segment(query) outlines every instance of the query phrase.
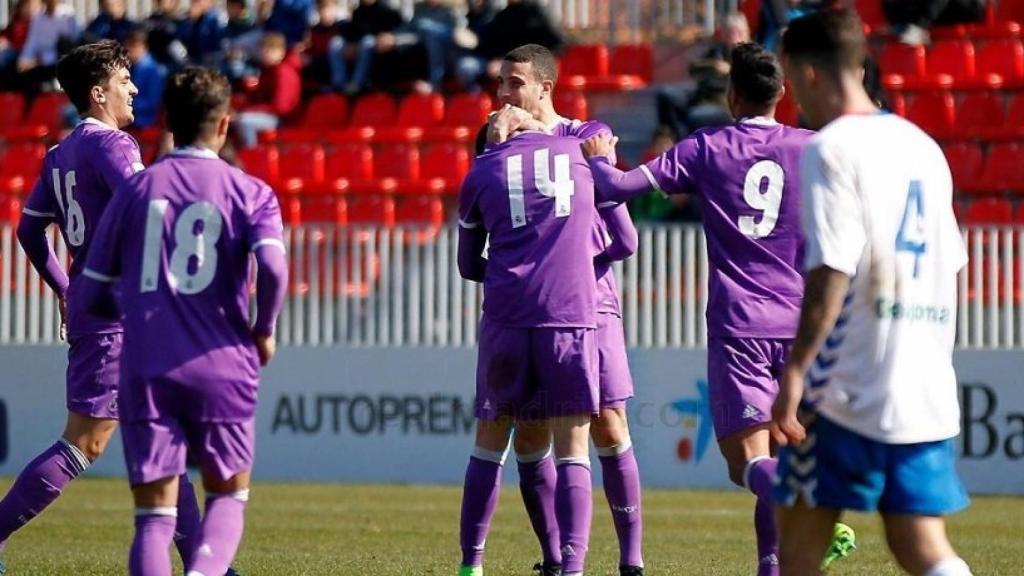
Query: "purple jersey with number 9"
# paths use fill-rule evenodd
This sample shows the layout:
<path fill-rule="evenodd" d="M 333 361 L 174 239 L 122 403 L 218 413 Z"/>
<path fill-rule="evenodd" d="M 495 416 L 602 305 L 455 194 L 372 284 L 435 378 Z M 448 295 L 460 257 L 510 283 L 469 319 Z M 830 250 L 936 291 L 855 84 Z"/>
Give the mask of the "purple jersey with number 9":
<path fill-rule="evenodd" d="M 466 228 L 481 227 L 489 234 L 488 262 L 484 282 L 484 313 L 490 322 L 507 326 L 530 327 L 595 327 L 596 287 L 593 260 L 596 249 L 593 238 L 596 215 L 593 182 L 589 166 L 581 155 L 579 138 L 528 132 L 492 147 L 478 157 L 460 192 L 460 224 Z"/>

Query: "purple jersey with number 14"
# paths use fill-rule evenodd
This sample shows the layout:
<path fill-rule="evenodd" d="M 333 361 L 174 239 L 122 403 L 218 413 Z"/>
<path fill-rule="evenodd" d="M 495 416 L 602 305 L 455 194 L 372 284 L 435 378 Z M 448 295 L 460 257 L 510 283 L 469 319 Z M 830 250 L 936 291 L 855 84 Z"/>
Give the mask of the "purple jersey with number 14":
<path fill-rule="evenodd" d="M 802 267 L 804 242 L 801 225 L 799 158 L 813 132 L 785 126 L 766 119 L 743 119 L 729 126 L 698 131 L 643 167 L 652 183 L 665 192 L 694 194 L 701 199 L 709 262 L 708 332 L 710 337 L 787 339 L 795 337 L 803 291 Z"/>
<path fill-rule="evenodd" d="M 143 168 L 138 145 L 130 135 L 91 118 L 86 118 L 62 142 L 47 153 L 40 178 L 25 204 L 24 213 L 29 216 L 49 219 L 58 225 L 73 260 L 69 273 L 68 302 L 68 332 L 70 337 L 121 331 L 121 324 L 89 315 L 77 305 L 78 279 L 84 266 L 97 226 L 116 188 L 126 179 Z"/>
<path fill-rule="evenodd" d="M 85 275 L 103 281 L 119 276 L 126 337 L 122 370 L 122 417 L 127 421 L 160 418 L 159 406 L 174 404 L 165 391 L 214 386 L 223 393 L 201 395 L 206 401 L 180 406 L 189 420 L 239 422 L 253 417 L 260 366 L 249 322 L 250 253 L 263 244 L 283 245 L 280 209 L 273 191 L 262 182 L 223 162 L 207 149 L 184 149 L 173 152 L 121 186 L 110 204 L 98 232 L 96 251 L 91 255 Z"/>
<path fill-rule="evenodd" d="M 591 170 L 582 156 L 579 139 L 532 132 L 522 134 L 489 148 L 476 161 L 465 181 L 460 196 L 460 224 L 467 228 L 482 227 L 489 235 L 488 262 L 484 279 L 484 312 L 489 322 L 513 327 L 595 327 L 595 294 L 593 230 L 596 215 Z M 579 253 L 579 246 L 588 246 L 589 253 Z"/>

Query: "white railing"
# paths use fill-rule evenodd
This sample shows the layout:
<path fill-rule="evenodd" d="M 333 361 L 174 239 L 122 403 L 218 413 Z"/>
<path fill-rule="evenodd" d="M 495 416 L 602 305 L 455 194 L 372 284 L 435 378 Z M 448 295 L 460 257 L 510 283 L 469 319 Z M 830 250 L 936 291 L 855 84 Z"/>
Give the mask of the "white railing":
<path fill-rule="evenodd" d="M 292 281 L 278 329 L 280 343 L 295 346 L 467 347 L 475 345 L 482 293 L 479 285 L 463 281 L 458 275 L 456 230 L 342 228 L 331 226 L 302 226 L 287 231 Z M 705 308 L 708 266 L 704 235 L 697 225 L 641 225 L 639 254 L 616 267 L 628 345 L 640 348 L 700 348 L 706 344 Z M 970 262 L 960 276 L 957 346 L 963 349 L 1024 349 L 1024 265 L 1024 228 L 984 227 L 965 230 Z M 29 264 L 14 235 L 13 225 L 0 226 L 0 343 L 54 343 L 57 338 L 57 312 L 53 296 Z M 54 242 L 60 259 L 66 263 L 68 254 L 59 238 Z"/>

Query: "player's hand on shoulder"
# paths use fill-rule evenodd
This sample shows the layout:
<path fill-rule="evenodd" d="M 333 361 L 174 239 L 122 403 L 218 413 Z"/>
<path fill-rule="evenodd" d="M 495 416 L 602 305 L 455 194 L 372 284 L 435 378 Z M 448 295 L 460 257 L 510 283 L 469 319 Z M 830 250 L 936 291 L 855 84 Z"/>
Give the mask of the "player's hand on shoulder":
<path fill-rule="evenodd" d="M 535 128 L 526 128 L 526 126 L 534 126 L 540 124 L 530 113 L 523 109 L 506 104 L 499 110 L 490 114 L 488 121 L 489 126 L 488 133 L 488 143 L 495 144 L 504 142 L 513 133 L 518 130 Z"/>
<path fill-rule="evenodd" d="M 276 353 L 276 341 L 274 335 L 254 335 L 254 339 L 260 361 L 261 366 L 267 366 L 272 360 Z"/>
<path fill-rule="evenodd" d="M 798 419 L 798 411 L 803 392 L 803 374 L 788 367 L 783 373 L 780 383 L 780 389 L 772 408 L 772 419 L 770 431 L 773 440 L 780 446 L 802 443 L 806 436 L 805 428 Z"/>
<path fill-rule="evenodd" d="M 589 159 L 595 157 L 609 157 L 613 155 L 615 151 L 615 147 L 618 141 L 618 137 L 610 135 L 606 133 L 601 133 L 584 140 L 581 145 L 582 152 L 585 158 Z"/>

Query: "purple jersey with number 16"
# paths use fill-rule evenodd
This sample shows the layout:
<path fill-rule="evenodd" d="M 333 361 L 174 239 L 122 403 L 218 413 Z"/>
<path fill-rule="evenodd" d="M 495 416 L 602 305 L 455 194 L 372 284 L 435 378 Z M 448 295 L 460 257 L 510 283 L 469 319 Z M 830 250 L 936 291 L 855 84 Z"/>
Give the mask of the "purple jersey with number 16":
<path fill-rule="evenodd" d="M 250 327 L 249 285 L 250 253 L 265 243 L 283 246 L 281 212 L 273 191 L 262 182 L 225 163 L 207 149 L 179 149 L 123 184 L 111 202 L 97 235 L 97 249 L 91 256 L 85 274 L 100 281 L 120 277 L 121 301 L 126 335 L 122 368 L 122 418 L 127 421 L 160 418 L 160 406 L 177 405 L 187 418 L 199 421 L 239 422 L 253 417 L 260 366 Z M 189 387 L 218 389 L 219 393 L 196 395 L 206 399 L 191 406 L 167 397 L 172 389 L 185 396 Z"/>
<path fill-rule="evenodd" d="M 88 117 L 77 126 L 62 142 L 47 153 L 40 178 L 25 204 L 24 213 L 29 216 L 49 219 L 58 225 L 72 258 L 68 290 L 68 335 L 72 337 L 122 331 L 119 323 L 94 317 L 81 310 L 77 303 L 78 279 L 82 271 L 100 219 L 115 190 L 126 178 L 143 169 L 138 145 L 131 135 Z"/>
<path fill-rule="evenodd" d="M 795 336 L 803 291 L 802 263 L 803 243 L 801 216 L 799 159 L 804 146 L 813 135 L 810 131 L 785 126 L 763 118 L 752 118 L 727 126 L 699 131 L 643 167 L 652 183 L 665 192 L 694 194 L 701 199 L 710 271 L 707 310 L 708 333 L 710 337 L 787 339 Z"/>

